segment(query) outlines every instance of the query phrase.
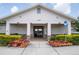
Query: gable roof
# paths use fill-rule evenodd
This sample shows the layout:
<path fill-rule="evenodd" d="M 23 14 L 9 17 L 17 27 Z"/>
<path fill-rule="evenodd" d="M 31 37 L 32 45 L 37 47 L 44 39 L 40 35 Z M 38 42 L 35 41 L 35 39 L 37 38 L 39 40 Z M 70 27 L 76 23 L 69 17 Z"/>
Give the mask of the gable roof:
<path fill-rule="evenodd" d="M 43 5 L 39 4 L 38 4 L 36 5 L 35 5 L 31 7 L 21 11 L 15 13 L 2 18 L 0 20 L 4 20 L 17 15 L 28 11 L 32 9 L 32 8 L 41 7 L 46 9 L 56 14 L 60 15 L 69 19 L 72 19 L 73 22 L 76 18 L 70 16 L 65 14 L 53 9 L 51 9 Z"/>

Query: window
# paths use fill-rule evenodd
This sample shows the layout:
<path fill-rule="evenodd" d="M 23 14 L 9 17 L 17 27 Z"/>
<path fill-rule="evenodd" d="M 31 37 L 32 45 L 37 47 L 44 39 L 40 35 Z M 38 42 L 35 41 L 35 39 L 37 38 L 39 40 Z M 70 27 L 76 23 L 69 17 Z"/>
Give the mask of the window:
<path fill-rule="evenodd" d="M 39 8 L 37 8 L 37 12 L 38 14 L 41 13 L 41 9 Z"/>

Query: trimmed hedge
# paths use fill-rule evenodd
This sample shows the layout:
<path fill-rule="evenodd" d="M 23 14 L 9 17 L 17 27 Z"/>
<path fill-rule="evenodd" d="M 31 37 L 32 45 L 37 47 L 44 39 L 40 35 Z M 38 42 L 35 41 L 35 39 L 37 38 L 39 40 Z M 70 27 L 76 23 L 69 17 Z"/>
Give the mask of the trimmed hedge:
<path fill-rule="evenodd" d="M 79 35 L 72 35 L 72 39 L 73 39 L 72 43 L 75 45 L 79 45 Z"/>
<path fill-rule="evenodd" d="M 72 42 L 74 44 L 79 45 L 79 35 L 78 34 L 76 35 L 77 34 L 74 34 L 70 35 L 62 35 L 50 36 L 52 37 L 48 40 L 52 40 L 50 41 L 55 40 L 65 41 Z"/>
<path fill-rule="evenodd" d="M 49 41 L 56 40 L 55 38 L 57 37 L 55 36 L 51 36 L 49 40 L 51 40 Z"/>
<path fill-rule="evenodd" d="M 0 35 L 0 45 L 3 46 L 7 46 L 8 43 L 14 40 L 21 39 L 22 36 L 20 35 Z"/>
<path fill-rule="evenodd" d="M 23 36 L 19 35 L 0 35 L 0 40 L 1 38 L 4 39 L 19 39 Z"/>
<path fill-rule="evenodd" d="M 65 41 L 72 42 L 72 36 L 70 35 L 57 35 L 56 38 L 56 40 L 60 40 Z"/>
<path fill-rule="evenodd" d="M 5 33 L 0 33 L 0 35 L 5 35 Z"/>

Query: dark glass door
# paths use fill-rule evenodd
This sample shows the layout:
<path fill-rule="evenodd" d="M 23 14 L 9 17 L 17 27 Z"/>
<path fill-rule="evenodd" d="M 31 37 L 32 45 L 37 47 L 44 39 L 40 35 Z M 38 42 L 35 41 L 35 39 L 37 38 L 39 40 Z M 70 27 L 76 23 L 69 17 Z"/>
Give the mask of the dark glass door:
<path fill-rule="evenodd" d="M 34 30 L 33 28 L 34 33 L 34 37 L 39 38 L 43 38 L 43 30 L 44 32 L 43 26 L 34 26 Z"/>

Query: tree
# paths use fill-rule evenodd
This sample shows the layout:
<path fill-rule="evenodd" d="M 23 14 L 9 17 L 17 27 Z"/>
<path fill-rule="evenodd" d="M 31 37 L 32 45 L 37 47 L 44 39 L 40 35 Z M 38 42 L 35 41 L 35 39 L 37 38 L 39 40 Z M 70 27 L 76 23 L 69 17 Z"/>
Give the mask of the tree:
<path fill-rule="evenodd" d="M 76 31 L 79 31 L 79 17 L 77 17 L 77 20 L 75 22 L 74 27 Z"/>
<path fill-rule="evenodd" d="M 0 20 L 0 24 L 5 24 L 6 22 L 7 21 Z"/>

